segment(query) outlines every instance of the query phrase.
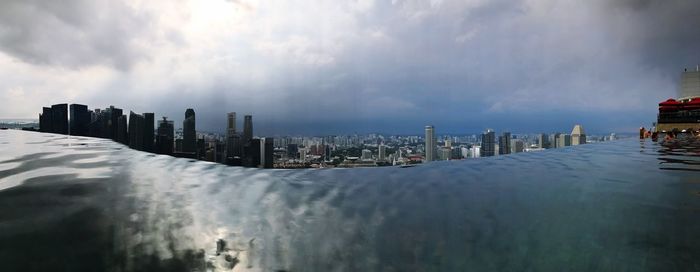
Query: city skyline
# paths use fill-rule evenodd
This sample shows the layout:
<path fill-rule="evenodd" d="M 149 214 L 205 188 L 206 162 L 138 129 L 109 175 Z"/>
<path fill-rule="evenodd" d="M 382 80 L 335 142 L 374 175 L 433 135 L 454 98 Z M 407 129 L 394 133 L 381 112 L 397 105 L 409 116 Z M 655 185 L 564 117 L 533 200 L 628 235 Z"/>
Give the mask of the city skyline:
<path fill-rule="evenodd" d="M 242 133 L 236 131 L 236 112 L 226 113 L 226 134 L 197 131 L 195 110 L 189 107 L 185 111 L 182 129 L 175 130 L 174 121 L 162 117 L 155 129 L 155 113 L 137 114 L 130 110 L 127 116 L 124 110 L 113 106 L 103 109 L 96 108 L 90 109 L 87 105 L 63 103 L 41 108 L 38 127 L 28 123 L 24 130 L 79 136 L 106 138 L 125 145 L 132 149 L 177 157 L 214 162 L 234 166 L 269 168 L 317 168 L 340 167 L 345 168 L 408 165 L 438 161 L 507 155 L 513 153 L 542 151 L 551 148 L 557 148 L 616 139 L 615 132 L 608 136 L 588 138 L 581 124 L 574 125 L 571 133 L 554 133 L 551 138 L 542 134 L 515 134 L 504 130 L 497 140 L 493 129 L 488 129 L 479 136 L 436 135 L 434 126 L 426 124 L 424 137 L 374 134 L 361 135 L 333 135 L 321 137 L 308 137 L 284 136 L 277 138 L 253 134 L 253 115 L 244 115 Z"/>
<path fill-rule="evenodd" d="M 59 6 L 22 1 L 4 1 L 0 9 L 0 22 L 11 31 L 0 33 L 0 75 L 0 98 L 8 105 L 0 110 L 1 118 L 36 118 L 33 108 L 60 103 L 83 104 L 104 108 L 110 104 L 130 105 L 133 112 L 155 112 L 158 116 L 179 117 L 183 108 L 196 109 L 199 129 L 222 132 L 227 112 L 256 113 L 256 130 L 267 135 L 366 133 L 410 133 L 417 127 L 432 124 L 446 132 L 478 132 L 489 126 L 500 131 L 567 131 L 571 122 L 583 123 L 590 133 L 630 131 L 653 120 L 656 113 L 650 105 L 678 95 L 680 71 L 695 68 L 700 59 L 696 49 L 699 7 L 692 1 L 591 1 L 562 3 L 546 1 L 435 1 L 423 4 L 406 1 L 326 3 L 306 0 L 295 4 L 281 2 L 221 1 L 166 3 L 154 1 L 137 5 L 129 1 L 103 5 L 98 2 L 69 2 Z M 308 15 L 308 7 L 318 11 Z"/>

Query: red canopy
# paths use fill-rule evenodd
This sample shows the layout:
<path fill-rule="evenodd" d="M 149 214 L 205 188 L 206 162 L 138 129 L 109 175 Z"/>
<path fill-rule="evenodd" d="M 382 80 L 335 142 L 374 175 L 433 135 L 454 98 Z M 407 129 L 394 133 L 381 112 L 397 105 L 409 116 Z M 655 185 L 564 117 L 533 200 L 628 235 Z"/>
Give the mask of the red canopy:
<path fill-rule="evenodd" d="M 700 105 L 700 98 L 694 98 L 692 99 L 688 102 L 685 103 L 685 105 Z"/>
<path fill-rule="evenodd" d="M 674 99 L 670 98 L 669 99 L 663 102 L 659 103 L 659 106 L 679 106 L 683 104 L 679 102 Z"/>
<path fill-rule="evenodd" d="M 683 103 L 683 108 L 689 110 L 695 110 L 700 109 L 700 98 L 694 98 L 689 101 L 685 103 Z"/>

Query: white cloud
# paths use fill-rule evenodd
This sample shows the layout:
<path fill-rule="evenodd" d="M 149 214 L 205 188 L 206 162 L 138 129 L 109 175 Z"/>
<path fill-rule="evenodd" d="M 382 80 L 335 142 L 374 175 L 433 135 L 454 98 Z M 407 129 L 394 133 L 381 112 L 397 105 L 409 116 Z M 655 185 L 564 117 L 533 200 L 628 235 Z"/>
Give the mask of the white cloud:
<path fill-rule="evenodd" d="M 503 0 L 435 1 L 394 0 L 389 3 L 381 1 L 251 1 L 247 0 L 90 2 L 71 0 L 60 5 L 37 1 L 6 1 L 0 5 L 0 98 L 14 106 L 0 108 L 0 116 L 34 117 L 42 105 L 67 101 L 101 107 L 113 104 L 138 111 L 156 111 L 167 115 L 180 114 L 179 107 L 191 106 L 215 113 L 237 110 L 283 119 L 291 116 L 307 118 L 350 119 L 368 112 L 383 114 L 386 118 L 433 114 L 435 119 L 450 109 L 460 109 L 467 102 L 474 111 L 509 112 L 559 110 L 594 111 L 620 110 L 637 111 L 654 104 L 661 97 L 673 96 L 676 71 L 668 71 L 669 62 L 682 62 L 694 54 L 689 45 L 670 42 L 679 39 L 690 45 L 687 29 L 676 23 L 669 15 L 676 12 L 687 24 L 697 26 L 697 21 L 688 16 L 698 6 L 684 2 L 674 5 L 640 4 L 634 1 L 612 4 L 604 1 L 568 2 L 541 0 L 507 1 Z M 356 91 L 371 89 L 377 94 L 372 96 L 358 96 Z M 653 33 L 665 33 L 663 39 L 652 39 Z M 622 96 L 628 97 L 626 104 L 614 102 Z"/>

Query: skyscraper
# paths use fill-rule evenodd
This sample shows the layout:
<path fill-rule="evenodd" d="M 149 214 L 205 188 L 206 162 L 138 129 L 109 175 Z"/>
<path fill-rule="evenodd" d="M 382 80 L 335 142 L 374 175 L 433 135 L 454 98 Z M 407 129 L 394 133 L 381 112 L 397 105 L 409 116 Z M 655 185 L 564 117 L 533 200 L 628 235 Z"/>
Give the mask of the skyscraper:
<path fill-rule="evenodd" d="M 128 134 L 127 121 L 127 117 L 124 115 L 119 115 L 117 121 L 117 141 L 120 143 L 128 145 L 129 143 Z"/>
<path fill-rule="evenodd" d="M 434 161 L 436 153 L 435 154 L 436 148 L 436 140 L 434 130 L 434 126 L 430 125 L 429 125 L 425 127 L 425 161 L 427 162 Z"/>
<path fill-rule="evenodd" d="M 366 161 L 373 159 L 372 158 L 372 154 L 371 150 L 365 149 L 364 148 L 361 152 L 361 160 Z"/>
<path fill-rule="evenodd" d="M 227 135 L 231 135 L 236 133 L 236 113 L 234 112 L 229 112 L 231 113 L 227 113 Z"/>
<path fill-rule="evenodd" d="M 104 132 L 110 136 L 105 136 L 105 138 L 110 138 L 115 141 L 120 142 L 124 142 L 119 140 L 124 137 L 122 135 L 120 136 L 121 132 L 119 129 L 119 119 L 123 114 L 122 109 L 116 108 L 114 106 L 110 106 L 109 108 L 105 110 L 107 113 L 106 118 L 107 116 L 109 120 L 105 123 L 106 128 Z M 124 131 L 126 131 L 126 127 L 123 127 Z"/>
<path fill-rule="evenodd" d="M 260 155 L 261 153 L 260 166 L 260 167 L 269 169 L 273 168 L 274 162 L 274 138 L 266 137 L 268 138 L 263 138 L 262 137 L 260 146 L 261 148 Z"/>
<path fill-rule="evenodd" d="M 143 150 L 143 143 L 144 117 L 131 111 L 129 114 L 128 132 L 129 136 L 129 147 L 133 149 L 139 150 Z"/>
<path fill-rule="evenodd" d="M 679 99 L 683 100 L 692 98 L 696 97 L 700 97 L 700 69 L 696 66 L 695 71 L 690 71 L 689 72 L 687 68 L 682 74 L 681 79 L 680 90 L 680 94 Z"/>
<path fill-rule="evenodd" d="M 53 133 L 62 134 L 68 134 L 69 130 L 68 129 L 68 104 L 56 104 L 51 106 L 52 125 Z"/>
<path fill-rule="evenodd" d="M 386 146 L 382 144 L 378 146 L 378 160 L 382 161 L 386 160 Z"/>
<path fill-rule="evenodd" d="M 156 140 L 157 153 L 161 154 L 172 155 L 173 151 L 174 141 L 174 127 L 173 122 L 167 119 L 167 117 L 163 117 L 163 119 L 158 121 L 158 126 Z"/>
<path fill-rule="evenodd" d="M 40 114 L 40 131 L 42 132 L 53 133 L 53 122 L 52 111 L 50 107 L 43 107 L 42 110 L 42 114 Z"/>
<path fill-rule="evenodd" d="M 561 147 L 571 146 L 571 135 L 567 134 L 558 134 L 557 143 L 557 148 L 563 148 Z"/>
<path fill-rule="evenodd" d="M 512 139 L 511 142 L 512 153 L 519 153 L 524 151 L 524 143 L 522 140 L 518 139 Z"/>
<path fill-rule="evenodd" d="M 553 148 L 560 148 L 564 146 L 560 146 L 560 140 L 559 140 L 562 135 L 560 134 L 562 133 L 556 133 L 553 135 L 553 139 L 552 144 Z"/>
<path fill-rule="evenodd" d="M 88 127 L 91 119 L 90 114 L 86 105 L 74 104 L 70 104 L 70 135 L 83 136 L 88 136 Z"/>
<path fill-rule="evenodd" d="M 574 127 L 571 134 L 571 145 L 576 145 L 585 144 L 586 142 L 586 135 L 582 127 L 582 126 L 577 124 Z"/>
<path fill-rule="evenodd" d="M 143 150 L 149 152 L 155 152 L 154 145 L 154 113 L 143 113 L 144 120 L 143 123 L 143 129 L 142 133 L 143 141 Z"/>
<path fill-rule="evenodd" d="M 299 149 L 297 144 L 288 144 L 287 147 L 287 157 L 291 159 L 295 159 L 299 158 Z"/>
<path fill-rule="evenodd" d="M 262 144 L 261 139 L 255 139 L 249 140 L 249 144 L 245 148 L 245 166 L 250 167 L 259 167 L 261 163 L 261 153 L 262 149 L 261 144 Z"/>
<path fill-rule="evenodd" d="M 511 133 L 509 132 L 504 132 L 502 136 L 499 137 L 499 154 L 510 154 L 511 150 Z"/>
<path fill-rule="evenodd" d="M 182 151 L 188 153 L 197 153 L 197 143 L 195 125 L 195 114 L 194 109 L 188 108 L 185 113 L 185 118 L 183 122 L 183 144 Z"/>
<path fill-rule="evenodd" d="M 241 137 L 238 133 L 236 133 L 228 137 L 226 145 L 227 150 L 226 153 L 226 164 L 231 165 L 238 166 L 242 165 L 242 161 L 243 145 Z"/>
<path fill-rule="evenodd" d="M 240 139 L 236 132 L 236 112 L 231 112 L 227 114 L 227 119 L 226 150 L 227 158 L 232 158 L 235 156 L 240 156 L 240 146 L 238 146 Z"/>
<path fill-rule="evenodd" d="M 544 133 L 540 133 L 538 137 L 538 144 L 540 148 L 550 148 L 549 139 L 548 140 L 548 135 Z"/>
<path fill-rule="evenodd" d="M 243 135 L 242 139 L 244 143 L 248 142 L 252 139 L 253 135 L 253 130 L 252 115 L 245 115 L 244 118 L 244 122 Z"/>
<path fill-rule="evenodd" d="M 324 148 L 324 158 L 326 161 L 330 161 L 331 159 L 331 146 L 327 144 L 326 144 Z"/>
<path fill-rule="evenodd" d="M 484 133 L 482 134 L 481 145 L 480 153 L 482 157 L 494 156 L 495 154 L 495 148 L 496 142 L 495 137 L 495 133 L 493 130 L 489 129 Z"/>

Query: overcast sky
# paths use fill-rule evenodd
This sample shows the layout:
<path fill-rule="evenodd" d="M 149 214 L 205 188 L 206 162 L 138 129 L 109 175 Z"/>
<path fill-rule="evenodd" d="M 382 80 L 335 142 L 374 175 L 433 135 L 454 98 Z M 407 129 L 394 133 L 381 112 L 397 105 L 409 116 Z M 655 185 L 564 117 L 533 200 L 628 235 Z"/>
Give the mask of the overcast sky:
<path fill-rule="evenodd" d="M 648 125 L 656 119 L 656 102 L 676 96 L 681 71 L 700 62 L 700 0 L 589 0 L 585 1 L 521 0 L 404 1 L 278 0 L 111 1 L 107 0 L 2 0 L 0 6 L 0 118 L 37 118 L 42 106 L 58 103 L 81 103 L 97 109 L 112 105 L 137 112 L 155 112 L 157 116 L 168 116 L 180 125 L 187 107 L 195 108 L 199 130 L 224 131 L 226 112 L 252 114 L 257 135 L 373 132 L 421 134 L 425 124 L 434 124 L 438 133 L 478 132 L 488 128 L 518 132 L 568 131 L 579 122 L 590 132 L 625 131 Z"/>

